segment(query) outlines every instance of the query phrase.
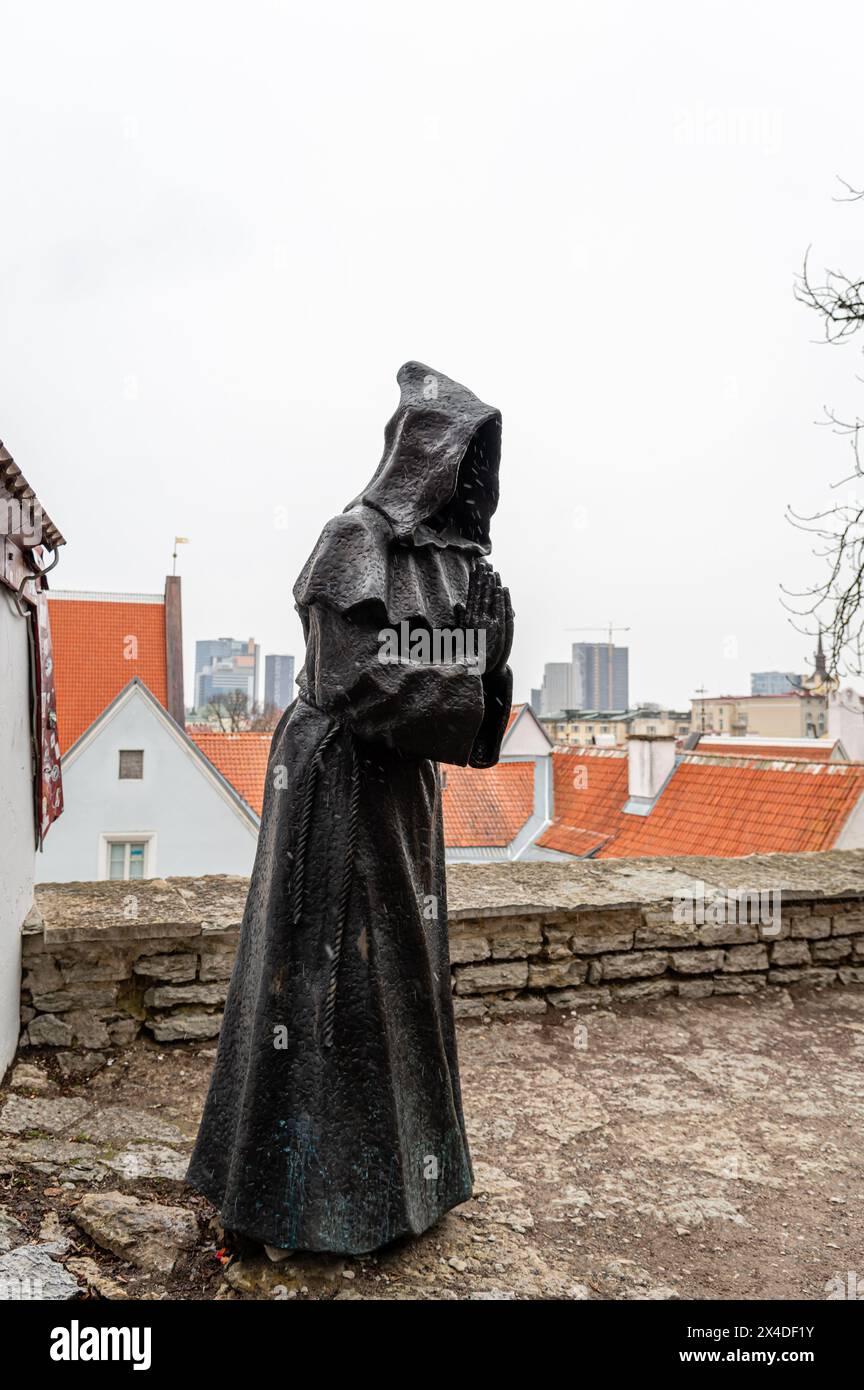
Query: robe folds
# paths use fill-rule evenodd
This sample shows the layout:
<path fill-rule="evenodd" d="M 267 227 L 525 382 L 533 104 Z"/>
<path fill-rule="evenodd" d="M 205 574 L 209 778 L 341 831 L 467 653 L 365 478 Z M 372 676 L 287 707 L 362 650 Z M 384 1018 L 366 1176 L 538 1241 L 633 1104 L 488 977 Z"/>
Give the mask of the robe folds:
<path fill-rule="evenodd" d="M 433 505 L 424 493 L 418 515 L 390 515 L 380 469 L 374 502 L 361 498 L 326 527 L 294 590 L 307 644 L 299 697 L 283 716 L 272 740 L 258 848 L 208 1097 L 187 1179 L 216 1205 L 227 1230 L 285 1249 L 365 1253 L 405 1234 L 418 1234 L 472 1194 L 472 1170 L 462 1111 L 450 983 L 439 762 L 488 767 L 497 759 L 510 708 L 512 678 L 506 664 L 485 672 L 468 659 L 439 664 L 380 661 L 381 631 L 404 620 L 430 628 L 458 626 L 458 605 L 465 603 L 471 566 L 488 547 L 482 537 L 450 544 L 424 526 Z M 477 423 L 496 416 L 461 387 L 439 378 L 454 388 L 449 397 L 460 443 L 442 469 L 437 502 L 448 501 Z M 410 363 L 402 370 L 403 412 L 418 402 L 418 382 L 429 369 Z M 394 447 L 404 466 L 406 439 L 418 439 L 409 419 Z"/>

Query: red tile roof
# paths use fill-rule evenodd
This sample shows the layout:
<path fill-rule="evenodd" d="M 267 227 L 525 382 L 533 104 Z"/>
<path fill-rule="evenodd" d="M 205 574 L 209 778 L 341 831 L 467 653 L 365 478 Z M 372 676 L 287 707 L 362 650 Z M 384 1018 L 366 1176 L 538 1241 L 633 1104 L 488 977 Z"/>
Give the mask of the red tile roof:
<path fill-rule="evenodd" d="M 502 762 L 488 769 L 452 766 L 446 766 L 446 784 L 442 799 L 446 847 L 451 848 L 484 847 L 503 847 L 511 841 L 533 812 L 534 768 L 533 761 Z"/>
<path fill-rule="evenodd" d="M 512 705 L 505 729 L 505 734 L 509 731 L 516 718 L 522 711 L 526 707 L 524 703 Z"/>
<path fill-rule="evenodd" d="M 705 855 L 728 857 L 767 852 L 815 851 L 832 847 L 864 791 L 864 764 L 835 763 L 755 756 L 714 755 L 697 752 L 685 754 L 647 817 L 624 812 L 628 794 L 628 759 L 626 749 L 591 748 L 553 752 L 555 820 L 537 840 L 538 847 L 569 855 L 609 857 L 669 855 Z M 444 803 L 446 844 L 451 848 L 477 846 L 500 847 L 508 843 L 530 814 L 529 763 L 503 763 L 488 771 L 448 768 Z M 515 788 L 521 769 L 523 779 L 519 796 L 503 804 L 511 786 Z"/>
<path fill-rule="evenodd" d="M 230 733 L 189 726 L 186 732 L 208 759 L 259 817 L 262 812 L 263 798 L 270 748 L 273 736 L 271 732 L 246 731 Z"/>
<path fill-rule="evenodd" d="M 626 749 L 582 748 L 574 751 L 557 751 L 553 752 L 554 805 L 555 817 L 551 826 L 537 841 L 539 846 L 567 854 L 582 856 L 596 850 L 614 834 L 622 820 L 621 811 L 627 798 L 628 766 Z"/>
<path fill-rule="evenodd" d="M 165 620 L 164 602 L 161 596 L 93 594 L 65 596 L 48 592 L 48 602 L 52 639 L 60 750 L 64 754 L 134 676 L 138 676 L 161 703 L 167 707 Z"/>
<path fill-rule="evenodd" d="M 695 753 L 684 756 L 648 816 L 624 815 L 614 838 L 601 849 L 599 858 L 665 855 L 703 855 L 730 857 L 755 853 L 816 851 L 831 848 L 864 791 L 864 764 L 775 762 L 762 758 L 703 757 Z"/>

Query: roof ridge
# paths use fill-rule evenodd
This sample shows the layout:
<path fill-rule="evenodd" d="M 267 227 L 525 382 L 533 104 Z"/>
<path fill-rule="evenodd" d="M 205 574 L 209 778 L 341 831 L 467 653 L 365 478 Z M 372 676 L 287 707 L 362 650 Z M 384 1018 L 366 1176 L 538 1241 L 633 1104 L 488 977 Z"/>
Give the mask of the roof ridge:
<path fill-rule="evenodd" d="M 681 761 L 697 765 L 749 768 L 757 771 L 800 772 L 810 775 L 836 775 L 848 772 L 852 774 L 859 770 L 864 774 L 864 763 L 850 761 L 836 762 L 774 757 L 767 755 L 746 754 L 700 753 L 698 748 L 681 753 Z"/>

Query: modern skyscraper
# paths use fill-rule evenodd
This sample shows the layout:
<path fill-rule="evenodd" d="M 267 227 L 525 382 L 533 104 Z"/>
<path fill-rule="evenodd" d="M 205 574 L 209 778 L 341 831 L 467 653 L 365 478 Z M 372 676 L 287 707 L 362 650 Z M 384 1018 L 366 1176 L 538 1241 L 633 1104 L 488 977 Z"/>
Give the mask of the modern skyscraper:
<path fill-rule="evenodd" d="M 240 691 L 246 694 L 250 707 L 258 701 L 258 668 L 261 650 L 252 637 L 245 641 L 228 638 L 203 640 L 196 643 L 195 677 L 195 707 L 200 710 L 216 697 Z"/>
<path fill-rule="evenodd" d="M 546 716 L 574 707 L 572 696 L 572 668 L 570 663 L 557 662 L 545 664 L 541 692 L 541 713 Z"/>
<path fill-rule="evenodd" d="M 572 645 L 571 708 L 586 710 L 626 711 L 629 707 L 629 648 L 606 642 L 579 642 Z"/>
<path fill-rule="evenodd" d="M 294 685 L 294 657 L 290 655 L 267 655 L 265 659 L 265 689 L 264 700 L 265 706 L 283 710 L 292 702 L 295 696 Z"/>

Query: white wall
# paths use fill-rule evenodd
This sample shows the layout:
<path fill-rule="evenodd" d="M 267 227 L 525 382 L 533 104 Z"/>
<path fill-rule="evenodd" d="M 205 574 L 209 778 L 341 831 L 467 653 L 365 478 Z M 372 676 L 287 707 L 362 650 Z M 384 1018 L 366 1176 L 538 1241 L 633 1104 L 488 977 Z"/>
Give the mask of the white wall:
<path fill-rule="evenodd" d="M 552 746 L 545 732 L 533 716 L 528 707 L 516 719 L 510 729 L 505 735 L 502 744 L 501 755 L 502 759 L 526 756 L 547 756 L 551 754 Z"/>
<path fill-rule="evenodd" d="M 146 866 L 149 877 L 219 873 L 250 874 L 257 841 L 257 829 L 235 810 L 228 793 L 206 776 L 197 758 L 181 744 L 144 694 L 134 687 L 77 755 L 63 761 L 64 814 L 51 829 L 37 867 L 38 882 L 89 880 L 107 877 L 103 835 L 125 833 L 131 838 L 155 833 L 155 855 Z M 120 780 L 118 774 L 119 749 L 144 750 L 143 780 Z"/>
<path fill-rule="evenodd" d="M 0 1078 L 13 1058 L 19 1035 L 21 925 L 33 901 L 35 841 L 30 729 L 30 684 L 27 621 L 16 612 L 5 590 L 0 589 Z"/>
<path fill-rule="evenodd" d="M 864 848 L 864 796 L 862 796 L 856 805 L 831 848 L 840 849 L 857 849 Z"/>
<path fill-rule="evenodd" d="M 850 688 L 829 695 L 828 710 L 828 733 L 831 738 L 840 740 L 846 753 L 851 761 L 864 761 L 864 709 L 858 694 Z"/>

